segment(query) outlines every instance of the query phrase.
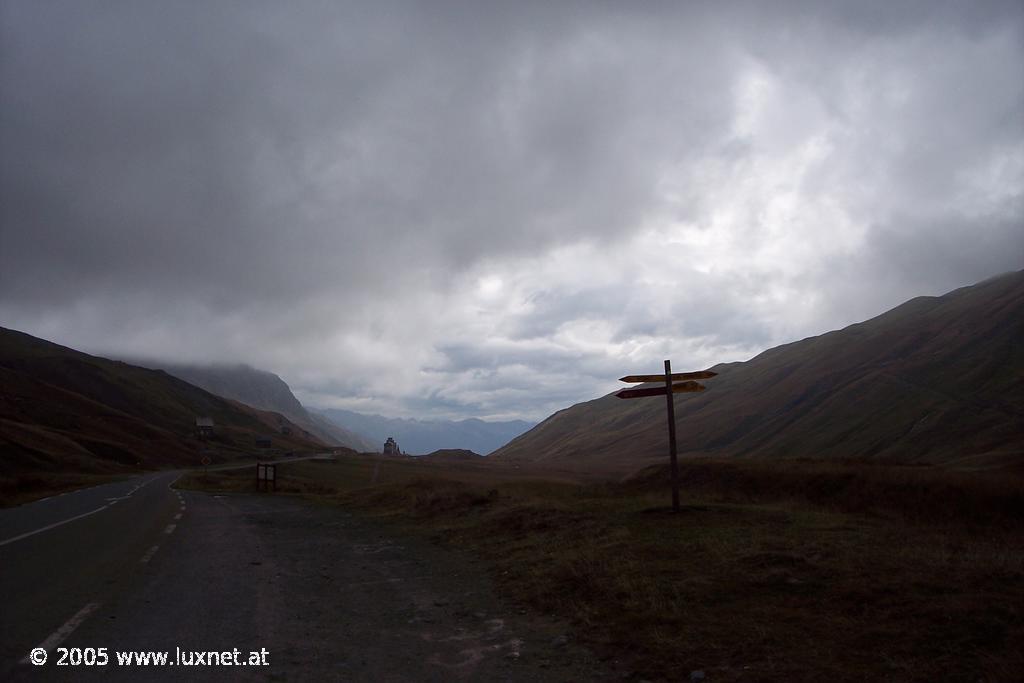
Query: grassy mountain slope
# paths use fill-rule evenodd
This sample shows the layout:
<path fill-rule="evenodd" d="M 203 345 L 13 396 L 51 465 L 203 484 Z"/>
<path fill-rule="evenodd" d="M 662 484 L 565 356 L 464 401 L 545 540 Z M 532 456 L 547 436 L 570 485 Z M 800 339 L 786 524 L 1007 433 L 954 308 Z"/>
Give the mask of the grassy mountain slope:
<path fill-rule="evenodd" d="M 16 331 L 0 328 L 0 449 L 4 478 L 30 473 L 109 473 L 176 465 L 197 465 L 202 456 L 201 449 L 212 449 L 211 459 L 222 460 L 253 452 L 256 437 L 271 437 L 273 447 L 289 450 L 321 447 L 315 439 L 305 438 L 296 426 L 291 437 L 279 434 L 280 424 L 291 424 L 280 414 L 261 411 L 214 395 L 165 373 L 81 353 Z M 211 416 L 216 424 L 214 438 L 201 441 L 195 436 L 195 417 Z"/>
<path fill-rule="evenodd" d="M 361 453 L 376 452 L 380 446 L 374 440 L 365 435 L 338 425 L 320 414 L 307 411 L 309 421 L 315 428 L 312 433 L 319 434 L 324 434 L 327 442 L 344 446 Z"/>
<path fill-rule="evenodd" d="M 871 458 L 916 462 L 987 465 L 1021 461 L 1024 452 L 1024 271 L 1017 271 L 937 297 L 918 297 L 876 318 L 840 330 L 767 350 L 749 361 L 715 366 L 720 375 L 707 382 L 707 392 L 676 396 L 679 453 L 697 455 Z M 490 456 L 515 461 L 541 461 L 596 469 L 631 470 L 666 457 L 665 407 L 663 398 L 623 400 L 610 395 L 560 411 Z"/>
<path fill-rule="evenodd" d="M 141 361 L 136 364 L 163 370 L 172 375 L 219 396 L 238 401 L 258 409 L 278 412 L 324 443 L 343 446 L 363 452 L 376 450 L 378 446 L 369 438 L 308 412 L 294 395 L 288 385 L 278 375 L 242 364 L 234 365 L 211 365 L 205 366 L 173 364 L 156 361 Z"/>

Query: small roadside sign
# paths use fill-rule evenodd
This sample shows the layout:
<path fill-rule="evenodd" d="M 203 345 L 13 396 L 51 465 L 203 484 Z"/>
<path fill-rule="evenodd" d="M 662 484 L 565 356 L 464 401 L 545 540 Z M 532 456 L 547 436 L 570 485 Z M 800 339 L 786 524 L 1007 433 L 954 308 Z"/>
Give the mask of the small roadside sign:
<path fill-rule="evenodd" d="M 276 465 L 271 464 L 257 463 L 257 488 L 276 491 Z"/>

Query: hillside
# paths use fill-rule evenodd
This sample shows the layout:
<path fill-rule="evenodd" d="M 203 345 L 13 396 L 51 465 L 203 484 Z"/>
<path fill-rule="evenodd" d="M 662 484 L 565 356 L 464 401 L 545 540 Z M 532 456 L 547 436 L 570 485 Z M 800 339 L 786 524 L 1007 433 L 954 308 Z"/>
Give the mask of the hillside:
<path fill-rule="evenodd" d="M 13 330 L 0 328 L 0 447 L 5 478 L 31 473 L 106 473 L 180 465 L 197 466 L 205 452 L 216 462 L 255 452 L 255 438 L 269 438 L 274 449 L 291 450 L 323 447 L 317 440 L 302 436 L 302 430 L 279 414 L 262 411 L 219 397 L 163 372 L 89 355 Z M 212 417 L 215 426 L 212 438 L 201 440 L 196 435 L 196 417 Z M 281 434 L 281 426 L 290 426 L 291 435 Z"/>
<path fill-rule="evenodd" d="M 479 461 L 486 457 L 472 451 L 463 449 L 442 449 L 427 454 L 422 457 L 430 461 L 459 463 Z"/>
<path fill-rule="evenodd" d="M 440 450 L 463 449 L 482 454 L 488 454 L 528 430 L 533 424 L 523 421 L 492 422 L 476 419 L 469 419 L 457 421 L 389 418 L 378 415 L 368 415 L 340 409 L 323 409 L 318 412 L 336 425 L 367 436 L 378 442 L 375 450 L 380 450 L 387 437 L 393 437 L 405 452 L 418 455 Z"/>
<path fill-rule="evenodd" d="M 1017 271 L 936 297 L 919 297 L 866 322 L 767 350 L 749 361 L 715 366 L 719 376 L 707 382 L 708 392 L 679 395 L 675 399 L 680 454 L 744 456 L 883 459 L 911 463 L 954 463 L 964 466 L 1008 465 L 1024 459 L 1024 271 Z M 598 470 L 625 471 L 665 459 L 666 447 L 664 398 L 622 400 L 610 395 L 561 410 L 490 456 L 500 460 L 542 462 Z M 646 370 L 629 367 L 622 372 Z"/>
<path fill-rule="evenodd" d="M 242 364 L 230 365 L 191 365 L 175 364 L 158 361 L 131 361 L 142 366 L 163 370 L 172 375 L 219 396 L 238 401 L 255 408 L 280 413 L 324 443 L 343 446 L 367 453 L 380 447 L 367 437 L 334 424 L 330 421 L 309 413 L 294 395 L 288 385 L 278 375 Z"/>
<path fill-rule="evenodd" d="M 325 417 L 314 412 L 306 411 L 310 422 L 314 427 L 313 434 L 324 434 L 328 443 L 343 445 L 360 453 L 376 452 L 379 446 L 375 441 L 365 435 L 341 427 Z"/>

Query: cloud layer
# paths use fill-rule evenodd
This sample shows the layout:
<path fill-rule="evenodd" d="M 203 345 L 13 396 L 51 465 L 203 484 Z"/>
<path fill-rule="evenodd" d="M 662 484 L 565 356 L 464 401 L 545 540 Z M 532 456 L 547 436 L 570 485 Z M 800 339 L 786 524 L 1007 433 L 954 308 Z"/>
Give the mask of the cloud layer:
<path fill-rule="evenodd" d="M 656 371 L 665 356 L 686 369 L 746 358 L 767 347 L 860 320 L 918 294 L 936 294 L 1024 264 L 1024 8 L 1018 3 L 770 3 L 699 4 L 467 3 L 38 3 L 4 2 L 0 20 L 0 323 L 94 352 L 189 361 L 242 361 L 280 373 L 306 402 L 398 416 L 532 418 L 611 390 L 622 373 Z"/>

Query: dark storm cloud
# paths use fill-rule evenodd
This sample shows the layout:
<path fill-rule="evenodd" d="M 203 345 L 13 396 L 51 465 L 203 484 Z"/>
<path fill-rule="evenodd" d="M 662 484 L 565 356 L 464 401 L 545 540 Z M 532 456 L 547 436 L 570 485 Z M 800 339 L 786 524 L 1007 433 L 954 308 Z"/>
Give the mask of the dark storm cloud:
<path fill-rule="evenodd" d="M 934 293 L 1019 266 L 1024 233 L 1020 189 L 1024 176 L 1024 10 L 1020 3 L 618 3 L 194 2 L 23 2 L 0 4 L 0 323 L 95 351 L 192 360 L 245 361 L 273 369 L 316 401 L 371 401 L 388 412 L 540 417 L 554 402 L 584 399 L 620 367 L 676 353 L 695 363 L 734 359 L 757 349 L 859 319 L 925 290 Z M 526 384 L 548 393 L 548 404 L 530 403 Z"/>
<path fill-rule="evenodd" d="M 425 255 L 440 265 L 463 264 L 484 252 L 528 250 L 583 234 L 613 233 L 628 227 L 648 200 L 654 169 L 645 170 L 645 152 L 660 142 L 629 109 L 642 99 L 653 104 L 677 96 L 658 73 L 637 79 L 636 70 L 655 55 L 627 55 L 615 43 L 620 31 L 587 20 L 571 22 L 556 16 L 491 16 L 471 7 L 307 4 L 298 13 L 279 5 L 138 4 L 100 8 L 84 2 L 45 6 L 14 2 L 5 9 L 3 114 L 5 244 L 22 257 L 8 264 L 6 284 L 22 296 L 53 302 L 65 297 L 39 263 L 87 292 L 140 281 L 230 307 L 251 297 L 289 297 L 323 282 L 325 270 L 345 268 L 358 277 L 374 273 L 369 256 L 392 254 L 408 268 Z M 569 33 L 565 55 L 559 30 Z"/>

